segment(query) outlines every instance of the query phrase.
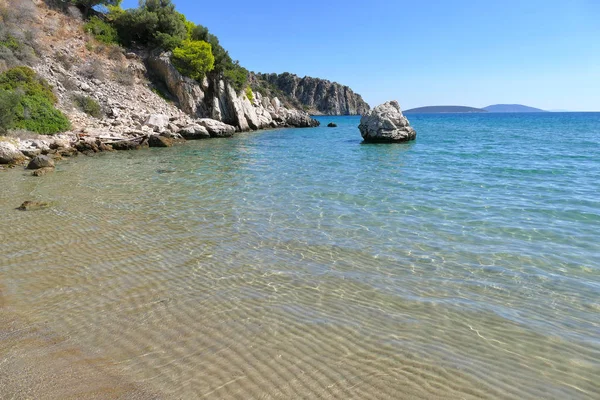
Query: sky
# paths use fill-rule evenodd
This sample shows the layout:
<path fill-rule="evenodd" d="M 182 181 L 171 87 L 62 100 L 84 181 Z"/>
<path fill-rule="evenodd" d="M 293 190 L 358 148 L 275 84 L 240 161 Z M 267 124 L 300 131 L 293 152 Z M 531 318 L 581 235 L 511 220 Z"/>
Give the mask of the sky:
<path fill-rule="evenodd" d="M 523 104 L 549 110 L 600 111 L 600 0 L 380 0 L 342 1 L 336 0 L 262 1 L 223 0 L 219 1 L 173 0 L 179 10 L 190 20 L 208 27 L 230 54 L 249 70 L 257 72 L 286 72 L 328 79 L 348 86 L 361 95 L 372 106 L 394 99 L 399 101 L 403 109 L 431 105 L 459 105 L 479 107 L 500 103 Z M 138 6 L 137 0 L 124 0 L 123 8 Z"/>

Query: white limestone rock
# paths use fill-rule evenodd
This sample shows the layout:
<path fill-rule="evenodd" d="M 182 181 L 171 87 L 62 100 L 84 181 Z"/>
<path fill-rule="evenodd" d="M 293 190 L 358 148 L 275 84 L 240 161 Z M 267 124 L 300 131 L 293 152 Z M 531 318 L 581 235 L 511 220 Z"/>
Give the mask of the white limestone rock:
<path fill-rule="evenodd" d="M 399 105 L 397 101 L 389 101 L 376 107 L 361 118 L 359 129 L 365 142 L 380 143 L 405 142 L 416 139 L 416 131 L 411 127 L 407 118 L 403 116 Z"/>

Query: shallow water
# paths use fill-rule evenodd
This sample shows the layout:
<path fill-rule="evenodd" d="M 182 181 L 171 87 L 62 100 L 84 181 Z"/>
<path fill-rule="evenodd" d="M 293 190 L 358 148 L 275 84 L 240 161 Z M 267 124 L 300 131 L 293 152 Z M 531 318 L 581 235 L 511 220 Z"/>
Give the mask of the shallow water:
<path fill-rule="evenodd" d="M 255 398 L 598 399 L 600 391 L 600 114 L 409 115 L 418 133 L 417 142 L 395 145 L 361 145 L 355 117 L 322 117 L 322 122 L 336 121 L 338 128 L 292 129 L 241 134 L 235 138 L 193 142 L 171 149 L 152 149 L 61 161 L 55 174 L 36 179 L 19 170 L 0 173 L 0 398 L 151 398 L 182 399 Z M 30 213 L 13 210 L 24 200 L 52 201 L 53 208 Z"/>

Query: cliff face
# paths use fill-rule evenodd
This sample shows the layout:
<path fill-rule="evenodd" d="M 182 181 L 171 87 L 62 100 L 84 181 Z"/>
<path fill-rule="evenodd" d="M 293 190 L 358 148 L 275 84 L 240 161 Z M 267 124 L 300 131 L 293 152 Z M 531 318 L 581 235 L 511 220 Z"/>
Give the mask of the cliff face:
<path fill-rule="evenodd" d="M 335 115 L 362 115 L 368 112 L 370 108 L 360 95 L 355 93 L 348 87 L 335 82 L 331 82 L 327 80 L 309 77 L 301 78 L 293 74 L 287 73 L 281 74 L 256 74 L 254 85 L 257 87 L 266 87 L 267 90 L 281 91 L 285 96 L 289 97 L 289 101 L 296 106 L 303 108 L 312 114 Z"/>
<path fill-rule="evenodd" d="M 154 76 L 165 84 L 170 92 L 177 100 L 181 109 L 189 115 L 196 118 L 209 118 L 220 121 L 233 126 L 242 131 L 280 127 L 305 127 L 318 126 L 319 122 L 311 118 L 307 112 L 284 106 L 276 96 L 272 98 L 253 91 L 249 99 L 245 92 L 239 95 L 229 83 L 214 76 L 209 76 L 200 83 L 181 75 L 171 62 L 169 52 L 158 55 L 153 55 L 147 58 L 148 69 Z"/>

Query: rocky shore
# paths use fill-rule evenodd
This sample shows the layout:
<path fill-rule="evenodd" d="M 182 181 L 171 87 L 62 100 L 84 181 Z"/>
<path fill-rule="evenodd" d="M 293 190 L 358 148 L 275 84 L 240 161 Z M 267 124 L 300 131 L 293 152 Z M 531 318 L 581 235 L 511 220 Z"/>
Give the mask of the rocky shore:
<path fill-rule="evenodd" d="M 120 129 L 93 129 L 85 128 L 75 131 L 54 135 L 40 135 L 29 133 L 22 133 L 5 136 L 0 136 L 0 169 L 23 166 L 32 171 L 32 175 L 41 176 L 53 171 L 56 162 L 66 157 L 73 157 L 81 154 L 90 156 L 100 152 L 135 150 L 145 147 L 168 147 L 191 140 L 232 137 L 240 128 L 213 119 L 205 118 L 194 119 L 186 115 L 179 115 L 151 114 L 132 126 L 118 125 Z M 306 125 L 300 120 L 298 126 L 314 126 L 311 122 L 307 121 Z M 268 127 L 277 127 L 278 125 L 272 124 Z"/>
<path fill-rule="evenodd" d="M 52 164 L 62 158 L 81 154 L 92 155 L 100 152 L 138 149 L 142 147 L 167 147 L 190 140 L 230 137 L 237 133 L 252 130 L 288 127 L 314 127 L 320 124 L 304 111 L 285 106 L 277 97 L 270 98 L 251 91 L 236 92 L 230 83 L 218 77 L 207 77 L 200 82 L 182 76 L 172 64 L 169 53 L 149 53 L 144 50 L 132 50 L 127 53 L 117 47 L 107 47 L 93 41 L 88 35 L 82 34 L 81 20 L 45 7 L 40 2 L 28 23 L 31 28 L 40 32 L 37 42 L 41 59 L 32 67 L 38 75 L 50 84 L 57 99 L 57 106 L 71 121 L 71 131 L 54 135 L 40 135 L 19 131 L 0 137 L 0 169 L 12 165 L 29 165 L 36 175 L 50 172 L 54 165 L 45 165 L 35 169 L 31 163 L 37 156 L 46 156 Z M 99 111 L 94 116 L 77 106 L 76 98 L 88 99 L 98 105 Z"/>

